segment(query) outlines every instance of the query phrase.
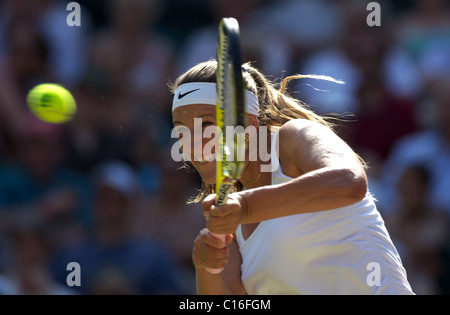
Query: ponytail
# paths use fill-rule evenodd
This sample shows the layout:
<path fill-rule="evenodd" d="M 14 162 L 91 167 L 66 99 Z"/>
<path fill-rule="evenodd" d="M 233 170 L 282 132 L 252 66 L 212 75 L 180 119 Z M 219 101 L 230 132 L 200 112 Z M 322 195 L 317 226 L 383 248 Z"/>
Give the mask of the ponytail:
<path fill-rule="evenodd" d="M 287 91 L 287 86 L 290 81 L 296 79 L 313 79 L 329 81 L 340 84 L 345 83 L 331 77 L 322 75 L 295 75 L 284 78 L 279 89 L 275 88 L 275 85 L 268 80 L 261 72 L 254 68 L 249 66 L 249 64 L 244 64 L 243 69 L 248 72 L 255 83 L 256 87 L 255 92 L 258 97 L 260 108 L 259 119 L 260 125 L 268 126 L 271 129 L 280 127 L 288 121 L 294 119 L 300 118 L 318 122 L 331 128 L 332 124 L 323 117 L 310 110 L 307 104 L 297 99 L 290 96 Z"/>

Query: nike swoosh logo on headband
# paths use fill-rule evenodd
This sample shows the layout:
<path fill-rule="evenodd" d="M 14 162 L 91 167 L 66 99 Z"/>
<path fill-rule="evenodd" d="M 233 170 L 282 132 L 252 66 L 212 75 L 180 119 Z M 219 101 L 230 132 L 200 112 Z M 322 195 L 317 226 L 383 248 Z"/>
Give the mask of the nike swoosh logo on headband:
<path fill-rule="evenodd" d="M 181 99 L 187 95 L 196 91 L 200 90 L 200 88 L 196 89 L 189 91 L 185 93 L 181 93 L 178 95 L 178 99 Z"/>

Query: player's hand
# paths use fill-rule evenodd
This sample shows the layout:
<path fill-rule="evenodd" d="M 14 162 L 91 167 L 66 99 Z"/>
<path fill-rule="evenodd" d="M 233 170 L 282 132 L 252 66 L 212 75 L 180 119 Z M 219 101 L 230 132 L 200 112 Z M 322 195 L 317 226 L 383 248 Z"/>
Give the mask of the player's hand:
<path fill-rule="evenodd" d="M 242 205 L 241 196 L 236 193 L 228 195 L 228 200 L 226 204 L 221 206 L 216 206 L 215 199 L 216 195 L 212 194 L 206 197 L 202 203 L 202 205 L 207 224 L 206 225 L 207 228 L 214 233 L 219 234 L 234 234 L 237 228 L 240 223 L 242 214 Z"/>
<path fill-rule="evenodd" d="M 205 228 L 200 231 L 200 232 L 194 242 L 194 246 L 193 250 L 192 257 L 193 262 L 196 269 L 200 268 L 223 269 L 226 264 L 228 259 L 229 251 L 227 245 L 231 243 L 233 238 L 232 235 L 227 235 L 224 242 L 213 236 L 211 232 Z"/>

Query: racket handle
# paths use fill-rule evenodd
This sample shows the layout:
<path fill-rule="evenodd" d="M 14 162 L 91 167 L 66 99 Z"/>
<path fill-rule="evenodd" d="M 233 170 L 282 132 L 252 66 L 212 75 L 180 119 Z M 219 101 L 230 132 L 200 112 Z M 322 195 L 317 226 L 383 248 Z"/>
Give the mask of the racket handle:
<path fill-rule="evenodd" d="M 222 234 L 217 234 L 210 232 L 214 237 L 220 240 L 224 243 L 225 243 L 226 237 L 226 235 Z M 205 268 L 209 273 L 214 274 L 218 274 L 222 272 L 224 268 L 215 269 L 211 268 Z"/>

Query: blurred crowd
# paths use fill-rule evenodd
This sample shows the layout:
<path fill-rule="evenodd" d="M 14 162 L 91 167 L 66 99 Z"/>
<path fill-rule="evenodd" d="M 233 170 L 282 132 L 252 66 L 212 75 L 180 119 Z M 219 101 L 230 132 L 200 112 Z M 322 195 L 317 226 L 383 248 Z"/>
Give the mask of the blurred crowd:
<path fill-rule="evenodd" d="M 205 223 L 200 206 L 185 203 L 200 187 L 199 175 L 172 160 L 170 150 L 175 140 L 171 138 L 171 97 L 167 85 L 191 66 L 216 56 L 217 23 L 222 16 L 233 16 L 240 22 L 243 59 L 252 62 L 278 84 L 283 77 L 298 73 L 328 75 L 347 82 L 343 85 L 302 79 L 289 87 L 291 94 L 306 102 L 319 114 L 341 117 L 336 130 L 368 164 L 369 187 L 401 256 L 413 289 L 418 294 L 450 294 L 450 5 L 448 0 L 413 0 L 381 1 L 381 26 L 367 26 L 367 1 L 355 0 L 103 0 L 77 1 L 81 6 L 81 26 L 67 26 L 68 0 L 2 0 L 0 4 L 0 294 L 195 294 L 195 275 L 191 260 L 192 242 Z M 72 92 L 78 105 L 77 114 L 69 124 L 57 125 L 37 120 L 27 109 L 26 96 L 31 87 L 44 82 L 61 83 Z M 66 283 L 70 261 L 81 265 L 81 286 L 69 287 Z"/>

